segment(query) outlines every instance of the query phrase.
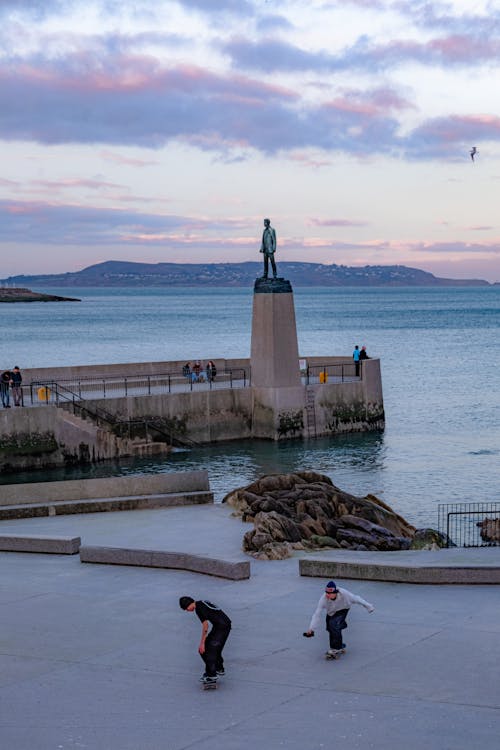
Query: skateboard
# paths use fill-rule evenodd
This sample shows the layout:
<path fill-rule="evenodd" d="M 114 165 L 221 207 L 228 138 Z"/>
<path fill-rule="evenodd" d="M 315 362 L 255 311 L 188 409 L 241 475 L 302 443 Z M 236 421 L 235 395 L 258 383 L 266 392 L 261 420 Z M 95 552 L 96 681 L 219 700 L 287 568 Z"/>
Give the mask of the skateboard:
<path fill-rule="evenodd" d="M 206 683 L 202 683 L 202 686 L 203 690 L 213 690 L 217 689 L 217 681 L 213 681 L 215 682 Z"/>
<path fill-rule="evenodd" d="M 335 654 L 332 654 L 327 651 L 325 654 L 325 659 L 330 660 L 335 660 L 339 658 L 340 658 L 340 656 L 346 652 L 346 648 L 344 647 L 342 648 L 337 650 Z"/>

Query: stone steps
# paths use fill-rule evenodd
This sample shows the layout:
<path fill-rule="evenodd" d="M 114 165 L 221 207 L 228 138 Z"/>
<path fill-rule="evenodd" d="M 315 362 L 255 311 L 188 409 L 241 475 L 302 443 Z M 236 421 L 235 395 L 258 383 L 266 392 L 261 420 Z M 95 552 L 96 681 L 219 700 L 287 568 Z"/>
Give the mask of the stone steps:
<path fill-rule="evenodd" d="M 189 492 L 145 495 L 125 496 L 106 498 L 98 498 L 62 501 L 46 501 L 39 503 L 23 503 L 0 506 L 0 520 L 89 513 L 148 509 L 214 503 L 213 493 L 209 491 Z"/>

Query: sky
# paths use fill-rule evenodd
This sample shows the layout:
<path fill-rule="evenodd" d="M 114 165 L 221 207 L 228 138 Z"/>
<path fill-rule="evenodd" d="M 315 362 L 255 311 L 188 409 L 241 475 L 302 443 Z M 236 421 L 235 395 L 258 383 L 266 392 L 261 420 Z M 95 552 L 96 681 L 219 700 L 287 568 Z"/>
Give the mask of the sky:
<path fill-rule="evenodd" d="M 302 261 L 356 265 L 404 264 L 450 278 L 500 279 L 500 0 L 413 0 L 105 0 L 0 0 L 0 276 L 74 271 L 107 260 L 200 263 L 258 261 L 263 219 L 269 217 L 278 237 L 277 261 Z"/>

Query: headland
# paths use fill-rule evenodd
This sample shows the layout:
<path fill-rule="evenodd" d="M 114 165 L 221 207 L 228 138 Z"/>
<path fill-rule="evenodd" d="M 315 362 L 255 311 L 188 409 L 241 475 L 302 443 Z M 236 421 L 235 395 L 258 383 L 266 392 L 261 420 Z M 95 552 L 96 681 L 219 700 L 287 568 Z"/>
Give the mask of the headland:
<path fill-rule="evenodd" d="M 80 300 L 76 298 L 66 297 L 36 292 L 26 288 L 16 287 L 0 287 L 0 303 L 36 302 L 79 302 Z"/>

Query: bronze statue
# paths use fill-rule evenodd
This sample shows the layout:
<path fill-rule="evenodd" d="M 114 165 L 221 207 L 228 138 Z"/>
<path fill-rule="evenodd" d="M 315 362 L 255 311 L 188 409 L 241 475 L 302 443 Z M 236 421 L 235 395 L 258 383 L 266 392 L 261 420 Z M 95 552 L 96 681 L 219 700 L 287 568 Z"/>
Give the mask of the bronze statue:
<path fill-rule="evenodd" d="M 271 262 L 274 280 L 277 278 L 277 271 L 274 256 L 277 244 L 275 231 L 270 224 L 270 219 L 266 218 L 264 220 L 264 227 L 260 252 L 264 254 L 264 273 L 262 278 L 267 279 L 268 277 L 268 271 L 269 259 Z"/>

